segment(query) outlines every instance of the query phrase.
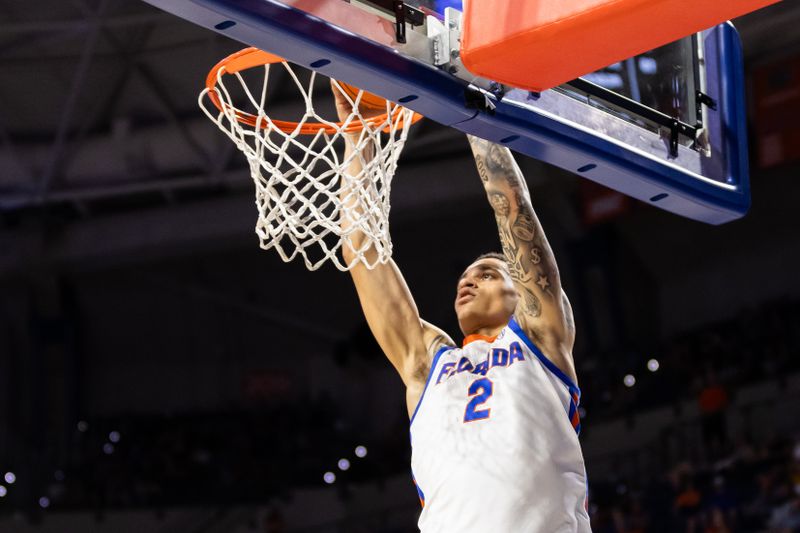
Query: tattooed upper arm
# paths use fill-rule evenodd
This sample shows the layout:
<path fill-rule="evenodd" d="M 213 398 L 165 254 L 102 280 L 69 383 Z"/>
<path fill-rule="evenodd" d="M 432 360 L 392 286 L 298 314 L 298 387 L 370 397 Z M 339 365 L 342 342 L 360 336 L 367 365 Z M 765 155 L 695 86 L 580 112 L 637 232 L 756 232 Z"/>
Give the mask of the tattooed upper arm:
<path fill-rule="evenodd" d="M 521 296 L 516 313 L 553 333 L 566 334 L 570 327 L 571 315 L 562 296 L 559 273 L 553 253 L 533 209 L 529 191 L 520 171 L 508 149 L 475 137 L 469 137 L 480 176 L 496 218 L 501 245 L 512 277 Z"/>

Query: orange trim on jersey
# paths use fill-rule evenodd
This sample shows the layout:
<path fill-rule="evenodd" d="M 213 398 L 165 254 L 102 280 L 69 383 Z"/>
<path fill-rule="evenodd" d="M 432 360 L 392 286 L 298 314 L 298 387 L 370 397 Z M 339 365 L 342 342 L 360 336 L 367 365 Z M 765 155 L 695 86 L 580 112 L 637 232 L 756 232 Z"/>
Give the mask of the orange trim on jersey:
<path fill-rule="evenodd" d="M 572 418 L 571 423 L 574 429 L 578 429 L 577 428 L 580 424 L 580 416 L 577 410 L 577 408 L 574 413 Z"/>
<path fill-rule="evenodd" d="M 418 498 L 421 506 L 424 510 L 425 505 L 425 501 L 424 496 L 415 479 L 412 472 L 412 481 L 415 486 L 416 489 L 418 494 Z"/>
<path fill-rule="evenodd" d="M 468 344 L 472 342 L 482 340 L 491 343 L 495 341 L 498 335 L 493 336 L 489 336 L 477 334 L 471 334 L 464 338 L 462 345 L 463 348 Z"/>

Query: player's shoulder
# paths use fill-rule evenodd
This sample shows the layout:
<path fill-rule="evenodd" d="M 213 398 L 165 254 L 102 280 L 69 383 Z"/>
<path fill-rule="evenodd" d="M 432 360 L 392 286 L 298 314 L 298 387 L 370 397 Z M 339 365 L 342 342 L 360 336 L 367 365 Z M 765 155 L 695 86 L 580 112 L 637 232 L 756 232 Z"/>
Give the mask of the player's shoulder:
<path fill-rule="evenodd" d="M 548 366 L 551 364 L 558 368 L 562 373 L 570 378 L 572 382 L 577 383 L 577 378 L 572 351 L 573 343 L 571 338 L 567 338 L 556 329 L 536 321 L 532 321 L 523 316 L 514 315 L 511 320 L 508 327 L 516 336 L 520 337 L 534 354 L 546 361 Z"/>
<path fill-rule="evenodd" d="M 421 320 L 423 328 L 423 340 L 425 347 L 425 351 L 426 359 L 430 361 L 443 347 L 455 347 L 456 345 L 452 338 L 448 334 L 438 327 L 423 320 Z"/>
<path fill-rule="evenodd" d="M 424 385 L 435 363 L 436 356 L 450 348 L 454 348 L 456 344 L 449 335 L 439 328 L 421 319 L 422 331 L 422 343 L 407 360 L 404 380 L 407 386 L 418 385 Z"/>

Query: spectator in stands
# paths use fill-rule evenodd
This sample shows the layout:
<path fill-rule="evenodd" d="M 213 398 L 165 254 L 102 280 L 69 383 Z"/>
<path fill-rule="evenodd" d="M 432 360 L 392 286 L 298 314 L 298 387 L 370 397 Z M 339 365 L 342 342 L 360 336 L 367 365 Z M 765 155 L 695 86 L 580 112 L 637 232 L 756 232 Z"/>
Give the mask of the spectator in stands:
<path fill-rule="evenodd" d="M 709 525 L 706 530 L 707 533 L 728 533 L 733 529 L 736 523 L 736 510 L 738 506 L 735 495 L 727 486 L 725 479 L 722 475 L 716 475 L 713 480 L 713 488 L 711 493 L 708 498 L 708 509 Z"/>
<path fill-rule="evenodd" d="M 701 508 L 702 498 L 701 494 L 695 487 L 691 475 L 687 473 L 682 476 L 680 483 L 680 491 L 675 501 L 675 508 L 682 522 L 684 533 L 692 533 L 699 532 L 699 527 L 701 524 Z"/>
<path fill-rule="evenodd" d="M 713 368 L 707 367 L 705 377 L 705 383 L 698 397 L 698 403 L 701 414 L 701 422 L 704 445 L 708 459 L 718 458 L 724 451 L 727 441 L 726 410 L 729 403 L 728 393 L 724 386 L 718 381 Z"/>

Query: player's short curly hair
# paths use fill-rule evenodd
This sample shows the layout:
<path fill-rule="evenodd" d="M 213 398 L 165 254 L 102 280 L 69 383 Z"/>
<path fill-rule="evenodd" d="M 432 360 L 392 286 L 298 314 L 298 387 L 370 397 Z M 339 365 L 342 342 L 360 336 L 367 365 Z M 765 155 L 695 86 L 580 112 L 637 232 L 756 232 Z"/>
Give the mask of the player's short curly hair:
<path fill-rule="evenodd" d="M 506 258 L 504 254 L 497 252 L 489 252 L 480 255 L 473 260 L 472 263 L 484 259 L 488 258 L 497 259 L 501 261 L 507 265 Z"/>

